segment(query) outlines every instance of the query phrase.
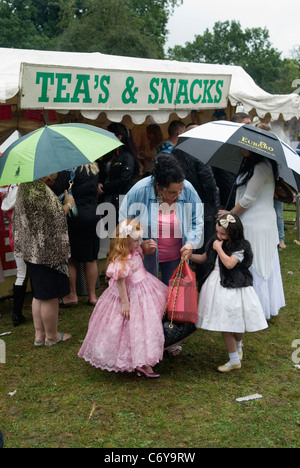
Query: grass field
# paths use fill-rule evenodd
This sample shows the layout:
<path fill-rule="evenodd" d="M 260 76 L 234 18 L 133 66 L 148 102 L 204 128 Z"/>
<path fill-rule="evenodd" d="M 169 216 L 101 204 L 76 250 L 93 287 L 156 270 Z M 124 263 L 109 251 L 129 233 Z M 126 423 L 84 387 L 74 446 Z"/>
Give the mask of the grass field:
<path fill-rule="evenodd" d="M 0 333 L 11 331 L 11 335 L 2 338 L 6 345 L 6 364 L 0 364 L 0 429 L 4 434 L 6 448 L 76 448 L 221 448 L 225 447 L 294 448 L 299 447 L 300 419 L 299 408 L 300 392 L 299 379 L 300 373 L 292 359 L 300 356 L 292 345 L 295 340 L 300 340 L 299 320 L 300 298 L 300 247 L 293 243 L 297 232 L 289 225 L 286 239 L 288 247 L 280 255 L 287 305 L 278 316 L 269 322 L 269 330 L 245 336 L 243 370 L 225 375 L 218 374 L 216 368 L 228 359 L 220 334 L 198 330 L 185 345 L 182 354 L 175 358 L 166 357 L 155 369 L 162 375 L 160 379 L 150 381 L 132 374 L 115 374 L 95 369 L 76 356 L 85 335 L 91 311 L 84 298 L 80 298 L 80 307 L 61 311 L 59 327 L 60 331 L 72 332 L 73 337 L 70 342 L 51 348 L 33 348 L 33 325 L 31 319 L 30 294 L 26 299 L 25 314 L 28 318 L 27 324 L 14 329 L 11 324 L 12 301 L 7 299 L 0 302 Z M 262 399 L 240 403 L 235 399 L 257 393 L 262 394 Z M 292 219 L 295 214 L 287 212 L 286 217 Z M 7 395 L 16 390 L 14 397 Z"/>

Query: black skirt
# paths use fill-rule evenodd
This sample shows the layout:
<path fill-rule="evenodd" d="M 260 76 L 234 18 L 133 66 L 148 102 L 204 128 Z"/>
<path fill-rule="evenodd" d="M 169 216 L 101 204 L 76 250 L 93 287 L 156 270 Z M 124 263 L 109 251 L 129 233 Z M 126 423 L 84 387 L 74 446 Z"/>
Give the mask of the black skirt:
<path fill-rule="evenodd" d="M 33 295 L 34 298 L 40 300 L 48 300 L 58 298 L 62 298 L 70 293 L 70 284 L 68 276 L 56 270 L 44 265 L 39 265 L 26 262 L 28 268 L 28 272 L 30 277 Z"/>

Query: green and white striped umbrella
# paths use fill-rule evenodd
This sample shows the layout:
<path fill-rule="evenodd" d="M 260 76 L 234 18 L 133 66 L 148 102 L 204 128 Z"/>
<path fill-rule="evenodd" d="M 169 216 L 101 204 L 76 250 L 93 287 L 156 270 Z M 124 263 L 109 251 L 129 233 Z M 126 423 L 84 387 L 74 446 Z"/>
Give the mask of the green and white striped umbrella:
<path fill-rule="evenodd" d="M 71 123 L 69 124 L 63 124 L 46 126 L 20 138 L 8 147 L 0 157 L 0 186 L 29 182 L 54 173 L 91 163 L 122 145 L 118 138 L 112 133 L 94 126 L 83 124 Z"/>

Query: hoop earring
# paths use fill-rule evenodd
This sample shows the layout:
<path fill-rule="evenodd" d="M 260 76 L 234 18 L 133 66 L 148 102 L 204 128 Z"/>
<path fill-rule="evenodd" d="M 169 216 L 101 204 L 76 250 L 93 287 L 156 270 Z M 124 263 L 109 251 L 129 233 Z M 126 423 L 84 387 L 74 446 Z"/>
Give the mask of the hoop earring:
<path fill-rule="evenodd" d="M 157 197 L 156 197 L 159 204 L 160 206 L 163 202 L 163 195 L 160 193 L 162 192 L 158 192 Z"/>

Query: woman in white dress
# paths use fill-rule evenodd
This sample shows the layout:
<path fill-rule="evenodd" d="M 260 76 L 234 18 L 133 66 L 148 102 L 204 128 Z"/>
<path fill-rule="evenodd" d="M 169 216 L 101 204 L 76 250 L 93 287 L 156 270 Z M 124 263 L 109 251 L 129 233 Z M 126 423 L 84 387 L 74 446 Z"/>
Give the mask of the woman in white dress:
<path fill-rule="evenodd" d="M 254 280 L 254 288 L 262 304 L 266 319 L 277 316 L 281 308 L 285 306 L 285 301 L 279 259 L 277 247 L 279 243 L 276 215 L 274 208 L 274 201 L 275 181 L 278 177 L 278 168 L 276 162 L 247 150 L 243 150 L 244 158 L 237 181 L 236 205 L 231 212 L 239 215 L 244 227 L 245 237 L 250 243 L 253 251 L 254 258 L 251 270 Z M 228 212 L 221 210 L 218 215 L 221 216 Z"/>

